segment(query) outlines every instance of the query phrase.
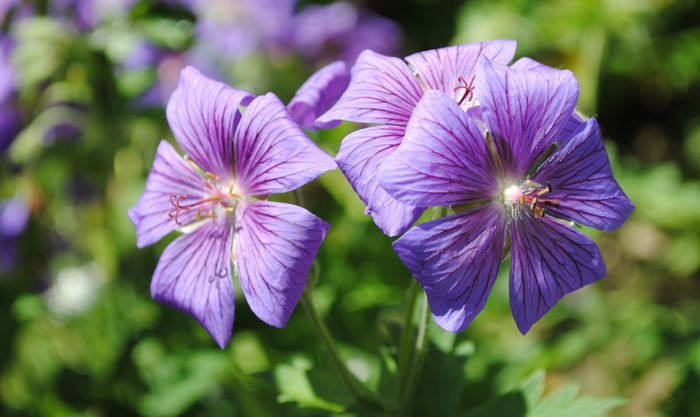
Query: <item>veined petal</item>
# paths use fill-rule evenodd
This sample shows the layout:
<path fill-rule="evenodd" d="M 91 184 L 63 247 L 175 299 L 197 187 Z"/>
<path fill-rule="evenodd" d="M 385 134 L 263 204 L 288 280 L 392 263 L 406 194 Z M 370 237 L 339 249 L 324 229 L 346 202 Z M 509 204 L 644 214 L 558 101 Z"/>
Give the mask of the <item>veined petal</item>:
<path fill-rule="evenodd" d="M 555 69 L 543 66 L 533 66 L 528 70 L 514 69 L 493 62 L 482 56 L 477 67 L 476 85 L 479 103 L 488 127 L 494 137 L 495 143 L 508 175 L 517 178 L 525 174 L 532 165 L 553 141 L 561 140 L 561 131 L 573 112 L 578 96 L 578 84 L 573 74 L 569 71 Z"/>
<path fill-rule="evenodd" d="M 527 57 L 522 57 L 515 62 L 510 66 L 512 69 L 525 70 L 529 70 L 547 68 L 545 65 L 537 61 Z"/>
<path fill-rule="evenodd" d="M 512 223 L 511 232 L 510 304 L 512 313 L 520 331 L 525 334 L 537 320 L 549 311 L 560 298 L 567 294 L 606 276 L 606 269 L 600 253 L 595 243 L 589 238 L 573 228 L 558 221 L 545 217 L 535 218 L 528 212 L 523 212 L 523 216 Z"/>
<path fill-rule="evenodd" d="M 344 120 L 362 123 L 378 123 L 405 126 L 408 121 L 415 106 L 422 94 L 421 87 L 404 61 L 398 58 L 383 56 L 370 50 L 366 50 L 361 53 L 352 69 L 350 85 L 337 103 L 326 113 L 317 119 L 317 123 L 324 124 L 339 120 Z"/>
<path fill-rule="evenodd" d="M 589 119 L 581 130 L 561 148 L 548 158 L 533 176 L 535 182 L 549 185 L 551 191 L 544 197 L 558 201 L 557 205 L 547 207 L 547 213 L 602 230 L 613 230 L 622 225 L 632 212 L 634 206 L 622 190 L 614 178 L 608 157 L 603 143 L 598 125 L 595 119 Z"/>
<path fill-rule="evenodd" d="M 253 312 L 266 323 L 276 327 L 284 327 L 291 315 L 305 287 L 307 275 L 322 241 L 326 235 L 329 225 L 308 211 L 295 205 L 265 201 L 251 203 L 243 203 L 237 208 L 236 218 L 235 255 L 238 275 L 243 293 Z"/>
<path fill-rule="evenodd" d="M 366 206 L 366 214 L 371 216 L 378 227 L 389 236 L 394 236 L 403 232 L 419 218 L 424 209 L 402 203 L 391 196 L 379 185 L 378 177 L 379 167 L 395 150 L 400 144 L 404 134 L 404 127 L 390 125 L 370 127 L 358 130 L 345 137 L 336 158 L 338 165 Z"/>
<path fill-rule="evenodd" d="M 433 90 L 425 93 L 415 110 L 406 130 L 406 136 L 392 157 L 383 163 L 379 172 L 380 185 L 395 198 L 405 203 L 423 207 L 453 205 L 492 197 L 498 188 L 497 175 L 484 133 L 468 115 L 443 92 Z"/>
<path fill-rule="evenodd" d="M 431 310 L 437 323 L 446 330 L 454 332 L 462 332 L 483 308 L 497 275 L 503 255 L 505 243 L 505 214 L 503 208 L 494 203 L 480 208 L 418 225 L 407 232 L 393 244 L 394 249 L 426 292 Z"/>
<path fill-rule="evenodd" d="M 178 86 L 169 100 L 166 111 L 167 119 L 176 139 L 186 154 L 194 160 L 202 169 L 216 175 L 231 177 L 231 154 L 233 133 L 240 118 L 239 105 L 245 105 L 252 99 L 252 95 L 245 91 L 234 89 L 224 84 L 207 78 L 193 67 L 186 67 L 181 72 Z"/>
<path fill-rule="evenodd" d="M 182 225 L 188 224 L 194 221 L 196 217 L 196 210 L 183 211 L 175 216 L 173 202 L 180 198 L 180 202 L 184 204 L 204 197 L 204 180 L 194 168 L 183 159 L 167 141 L 163 140 L 159 144 L 151 171 L 147 179 L 144 193 L 136 205 L 130 209 L 128 214 L 137 231 L 137 246 L 141 248 L 156 242 L 169 233 Z"/>
<path fill-rule="evenodd" d="M 336 102 L 346 89 L 350 81 L 350 71 L 344 62 L 338 61 L 325 66 L 314 74 L 302 85 L 288 105 L 289 111 L 295 121 L 301 126 L 308 129 L 319 127 L 325 129 L 337 126 L 337 122 L 315 124 L 316 118 L 323 114 Z"/>
<path fill-rule="evenodd" d="M 337 168 L 334 159 L 316 146 L 302 131 L 292 119 L 284 105 L 274 94 L 270 93 L 254 99 L 245 112 L 235 132 L 234 152 L 236 179 L 245 193 L 249 195 L 264 195 L 291 191 L 315 179 L 325 172 Z"/>
<path fill-rule="evenodd" d="M 162 254 L 151 283 L 151 294 L 153 299 L 183 311 L 193 316 L 215 340 L 220 347 L 224 348 L 231 338 L 234 315 L 234 291 L 230 265 L 231 227 L 227 222 L 209 221 L 196 230 L 178 238 L 169 245 Z"/>
<path fill-rule="evenodd" d="M 512 40 L 494 40 L 485 42 L 458 45 L 421 52 L 406 57 L 406 61 L 413 66 L 429 88 L 443 91 L 449 95 L 453 94 L 457 79 L 460 75 L 467 81 L 475 74 L 478 58 L 483 55 L 495 62 L 505 65 L 511 61 L 515 53 L 516 42 Z"/>

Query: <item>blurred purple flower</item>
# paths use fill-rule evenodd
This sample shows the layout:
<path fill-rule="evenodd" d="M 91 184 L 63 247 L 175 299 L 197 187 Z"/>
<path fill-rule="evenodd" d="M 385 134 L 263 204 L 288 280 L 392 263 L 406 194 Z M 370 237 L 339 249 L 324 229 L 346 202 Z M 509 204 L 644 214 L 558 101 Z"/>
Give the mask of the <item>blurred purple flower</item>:
<path fill-rule="evenodd" d="M 168 103 L 167 117 L 177 142 L 189 157 L 182 158 L 168 142 L 161 140 L 143 197 L 128 213 L 137 231 L 137 246 L 143 247 L 154 243 L 176 229 L 184 228 L 187 233 L 173 241 L 162 254 L 151 284 L 152 298 L 192 314 L 222 348 L 230 341 L 234 315 L 234 291 L 230 264 L 234 261 L 243 292 L 253 312 L 264 322 L 277 327 L 285 326 L 304 288 L 308 271 L 329 226 L 316 216 L 298 206 L 268 201 L 267 195 L 292 191 L 337 166 L 332 158 L 316 147 L 293 121 L 282 103 L 273 93 L 253 99 L 252 95 L 206 78 L 190 66 L 182 71 L 179 85 Z M 240 105 L 249 105 L 241 116 Z"/>
<path fill-rule="evenodd" d="M 21 115 L 16 100 L 16 73 L 10 61 L 13 44 L 10 38 L 6 36 L 0 36 L 0 154 L 4 153 L 9 147 L 21 129 Z"/>
<path fill-rule="evenodd" d="M 415 226 L 393 244 L 395 250 L 426 292 L 432 313 L 440 326 L 452 332 L 463 331 L 482 309 L 497 275 L 508 240 L 511 248 L 510 306 L 519 330 L 524 334 L 566 294 L 601 279 L 607 271 L 595 242 L 571 226 L 573 222 L 604 230 L 612 230 L 622 225 L 634 208 L 614 178 L 596 119 L 580 123 L 573 135 L 566 131 L 578 97 L 578 84 L 572 72 L 516 63 L 508 67 L 481 57 L 478 65 L 475 82 L 477 107 L 466 111 L 442 91 L 426 92 L 410 118 L 403 142 L 379 171 L 380 185 L 395 198 L 409 205 L 454 207 L 455 214 Z M 549 156 L 556 141 L 563 143 Z M 480 122 L 467 113 L 480 114 Z"/>
<path fill-rule="evenodd" d="M 197 17 L 196 32 L 198 41 L 194 48 L 194 54 L 201 57 L 205 56 L 211 59 L 234 59 L 248 54 L 254 51 L 264 50 L 268 51 L 274 48 L 281 31 L 293 15 L 295 0 L 215 0 L 197 3 L 193 7 Z"/>
<path fill-rule="evenodd" d="M 347 87 L 350 81 L 350 73 L 348 67 L 344 62 L 339 61 L 330 64 L 322 68 L 310 77 L 299 89 L 296 94 L 290 102 L 288 106 L 289 111 L 294 120 L 301 126 L 308 129 L 313 129 L 317 127 L 326 128 L 332 128 L 340 122 L 333 122 L 318 126 L 314 123 L 318 117 L 332 107 L 343 93 Z"/>
<path fill-rule="evenodd" d="M 14 266 L 16 255 L 16 243 L 18 238 L 26 227 L 29 217 L 29 209 L 25 203 L 21 200 L 16 198 L 11 199 L 0 202 L 0 271 L 6 271 Z"/>
<path fill-rule="evenodd" d="M 379 53 L 392 55 L 398 52 L 402 39 L 401 30 L 393 21 L 359 10 L 349 3 L 341 2 L 336 2 L 328 5 L 313 5 L 305 8 L 289 20 L 279 37 L 280 44 L 299 53 L 308 58 L 317 61 L 342 60 L 349 64 L 353 64 L 361 52 L 367 48 Z"/>
<path fill-rule="evenodd" d="M 316 121 L 319 126 L 329 125 L 335 121 L 344 120 L 377 125 L 355 131 L 344 139 L 336 158 L 339 166 L 366 206 L 366 213 L 372 216 L 378 227 L 390 237 L 403 232 L 421 216 L 424 208 L 398 201 L 387 193 L 378 183 L 377 171 L 403 140 L 407 123 L 424 90 L 435 89 L 448 93 L 463 106 L 473 104 L 475 65 L 479 56 L 486 56 L 502 64 L 510 63 L 515 51 L 515 41 L 496 41 L 455 46 L 418 53 L 406 58 L 416 75 L 402 59 L 384 56 L 371 51 L 364 51 L 352 69 L 352 78 L 348 88 L 338 102 Z"/>
<path fill-rule="evenodd" d="M 105 19 L 113 18 L 123 16 L 137 0 L 53 0 L 49 2 L 49 15 L 56 18 L 61 17 L 65 17 L 70 19 L 78 30 L 82 32 L 86 32 L 95 28 L 99 23 Z"/>

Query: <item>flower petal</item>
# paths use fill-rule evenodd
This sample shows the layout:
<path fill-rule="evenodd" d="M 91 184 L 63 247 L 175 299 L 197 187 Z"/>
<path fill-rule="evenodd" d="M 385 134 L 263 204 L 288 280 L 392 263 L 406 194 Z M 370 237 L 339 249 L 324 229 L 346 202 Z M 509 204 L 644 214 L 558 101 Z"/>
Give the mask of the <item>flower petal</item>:
<path fill-rule="evenodd" d="M 379 173 L 380 185 L 395 198 L 405 203 L 423 207 L 453 205 L 492 197 L 498 188 L 496 170 L 483 132 L 465 112 L 443 92 L 433 90 L 425 93 L 415 110 L 406 130 L 406 136 L 392 157 L 382 164 Z"/>
<path fill-rule="evenodd" d="M 204 181 L 194 168 L 183 159 L 167 141 L 163 140 L 159 144 L 151 171 L 148 176 L 144 193 L 136 205 L 130 209 L 128 214 L 137 231 L 137 246 L 141 248 L 156 242 L 180 226 L 188 224 L 194 221 L 196 217 L 196 210 L 181 211 L 177 216 L 171 215 L 174 209 L 173 200 L 183 197 L 179 202 L 186 204 L 204 197 Z"/>
<path fill-rule="evenodd" d="M 495 204 L 490 204 L 477 209 L 418 225 L 410 230 L 393 244 L 394 249 L 426 292 L 431 310 L 437 323 L 446 330 L 454 332 L 462 332 L 483 308 L 497 275 L 502 260 L 505 243 L 505 214 L 503 208 Z"/>
<path fill-rule="evenodd" d="M 325 123 L 315 124 L 315 119 L 319 116 L 324 113 L 336 102 L 346 89 L 350 81 L 350 74 L 346 64 L 339 61 L 327 65 L 314 74 L 302 85 L 288 105 L 289 111 L 295 121 L 301 126 L 308 129 L 312 129 L 317 127 L 325 129 L 331 128 L 337 126 L 338 122 Z"/>
<path fill-rule="evenodd" d="M 523 217 L 512 223 L 511 237 L 510 303 L 513 316 L 520 331 L 525 334 L 537 320 L 549 311 L 560 298 L 569 293 L 604 277 L 606 270 L 602 257 L 596 245 L 591 239 L 569 226 L 559 221 L 543 217 L 536 219 L 528 212 L 523 212 Z"/>
<path fill-rule="evenodd" d="M 196 230 L 179 237 L 168 246 L 162 254 L 151 283 L 151 294 L 153 299 L 183 311 L 193 316 L 215 340 L 221 348 L 225 347 L 231 337 L 234 315 L 234 291 L 230 265 L 231 229 L 230 224 L 209 221 Z"/>
<path fill-rule="evenodd" d="M 169 100 L 166 111 L 169 124 L 177 141 L 187 155 L 193 159 L 202 169 L 216 175 L 231 177 L 231 152 L 233 132 L 240 118 L 239 105 L 245 105 L 253 98 L 248 92 L 235 89 L 206 77 L 193 67 L 186 67 L 181 72 L 178 86 Z"/>
<path fill-rule="evenodd" d="M 498 64 L 482 57 L 478 65 L 476 79 L 477 95 L 486 123 L 493 136 L 500 156 L 503 160 L 507 175 L 517 178 L 523 176 L 551 143 L 561 138 L 561 132 L 573 111 L 578 97 L 578 84 L 573 74 L 569 71 L 555 69 L 543 66 L 534 66 L 528 70 L 514 69 Z"/>
<path fill-rule="evenodd" d="M 420 85 L 409 69 L 405 62 L 398 58 L 384 56 L 369 50 L 365 50 L 361 53 L 352 69 L 352 75 L 350 85 L 338 102 L 326 113 L 317 119 L 317 123 L 325 124 L 339 120 L 344 120 L 362 123 L 378 123 L 404 126 L 408 121 L 415 106 L 422 94 Z"/>
<path fill-rule="evenodd" d="M 476 71 L 476 64 L 479 57 L 483 55 L 495 62 L 505 65 L 511 61 L 515 53 L 516 42 L 512 40 L 493 40 L 485 42 L 458 45 L 421 52 L 406 57 L 406 61 L 414 68 L 429 88 L 443 91 L 451 96 L 453 94 L 457 79 L 461 76 L 468 81 Z"/>
<path fill-rule="evenodd" d="M 622 225 L 632 212 L 634 206 L 622 190 L 614 178 L 608 157 L 603 143 L 598 125 L 595 119 L 588 119 L 584 128 L 574 135 L 572 139 L 545 161 L 535 174 L 533 180 L 542 184 L 548 184 L 552 190 L 543 197 L 559 201 L 557 206 L 547 207 L 547 213 L 602 230 L 613 230 Z"/>
<path fill-rule="evenodd" d="M 387 125 L 370 127 L 358 130 L 345 137 L 336 158 L 339 166 L 361 199 L 366 205 L 366 214 L 371 216 L 378 227 L 390 237 L 402 233 L 420 217 L 424 209 L 405 204 L 393 198 L 379 185 L 378 176 L 379 167 L 395 150 L 403 139 L 404 127 Z"/>
<path fill-rule="evenodd" d="M 315 179 L 325 172 L 337 168 L 334 159 L 317 147 L 302 131 L 292 119 L 285 107 L 272 92 L 255 99 L 246 110 L 236 130 L 234 148 L 236 178 L 244 192 L 250 195 L 264 195 L 291 191 Z"/>
<path fill-rule="evenodd" d="M 234 245 L 237 270 L 242 290 L 253 312 L 266 323 L 276 327 L 284 327 L 291 315 L 306 285 L 306 278 L 320 245 L 328 229 L 329 225 L 308 211 L 295 205 L 265 201 L 243 203 L 238 207 L 236 215 L 236 235 Z"/>

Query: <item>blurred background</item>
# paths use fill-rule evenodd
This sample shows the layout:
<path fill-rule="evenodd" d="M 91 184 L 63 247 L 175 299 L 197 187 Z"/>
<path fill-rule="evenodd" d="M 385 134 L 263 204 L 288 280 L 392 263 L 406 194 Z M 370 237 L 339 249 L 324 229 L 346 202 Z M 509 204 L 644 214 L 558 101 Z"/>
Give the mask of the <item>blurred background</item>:
<path fill-rule="evenodd" d="M 381 0 L 331 3 L 287 0 L 1 0 L 0 15 L 0 416 L 279 416 L 368 415 L 352 406 L 300 307 L 284 330 L 270 328 L 253 316 L 242 297 L 238 300 L 233 342 L 221 351 L 191 317 L 149 300 L 149 282 L 159 256 L 172 237 L 142 251 L 135 247 L 135 232 L 125 213 L 139 198 L 159 140 L 171 137 L 163 109 L 184 65 L 194 65 L 209 76 L 259 94 L 274 90 L 285 102 L 315 69 L 337 59 L 351 64 L 363 48 L 398 56 L 451 44 L 503 37 L 518 40 L 517 57 L 530 56 L 552 66 L 572 69 L 581 83 L 580 111 L 599 118 L 617 179 L 637 207 L 628 222 L 614 234 L 588 231 L 599 244 L 609 271 L 607 279 L 565 298 L 524 337 L 517 330 L 508 307 L 506 266 L 483 312 L 464 333 L 454 336 L 431 324 L 427 365 L 415 396 L 414 416 L 621 416 L 625 417 L 700 416 L 700 37 L 700 2 L 693 0 L 471 0 Z M 392 365 L 410 275 L 392 251 L 390 242 L 363 213 L 363 205 L 337 170 L 304 188 L 306 207 L 333 225 L 319 255 L 321 271 L 314 297 L 353 372 L 380 396 L 396 383 Z M 345 124 L 331 131 L 308 133 L 322 148 L 335 155 L 342 137 L 357 126 Z"/>

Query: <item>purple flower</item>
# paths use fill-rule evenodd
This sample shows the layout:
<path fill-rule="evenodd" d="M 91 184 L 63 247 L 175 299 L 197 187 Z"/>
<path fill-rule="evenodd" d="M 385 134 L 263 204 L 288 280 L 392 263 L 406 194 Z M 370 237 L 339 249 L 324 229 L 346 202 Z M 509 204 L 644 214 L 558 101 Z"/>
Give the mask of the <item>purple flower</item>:
<path fill-rule="evenodd" d="M 379 172 L 381 185 L 395 198 L 414 206 L 452 206 L 456 214 L 415 226 L 394 243 L 395 250 L 426 292 L 432 313 L 440 326 L 454 332 L 464 330 L 482 309 L 496 277 L 507 246 L 510 241 L 510 304 L 517 326 L 523 334 L 564 295 L 602 278 L 607 272 L 600 253 L 593 241 L 572 227 L 573 222 L 604 230 L 620 227 L 634 207 L 615 181 L 595 118 L 581 123 L 573 134 L 568 131 L 578 95 L 578 84 L 572 73 L 540 66 L 510 68 L 481 57 L 476 75 L 477 108 L 471 108 L 466 112 L 443 92 L 431 91 L 424 95 L 410 118 L 404 141 Z M 471 116 L 467 113 L 481 114 L 481 121 Z M 557 141 L 560 146 L 549 155 Z"/>
<path fill-rule="evenodd" d="M 17 240 L 26 227 L 29 217 L 29 209 L 23 201 L 16 198 L 11 199 L 0 202 L 0 271 L 5 271 L 9 269 L 14 265 L 16 254 L 16 246 Z"/>
<path fill-rule="evenodd" d="M 128 212 L 136 228 L 139 248 L 150 245 L 176 229 L 187 232 L 167 246 L 161 257 L 151 283 L 152 298 L 193 315 L 222 348 L 230 340 L 234 314 L 234 291 L 230 265 L 233 259 L 245 298 L 253 311 L 265 323 L 278 327 L 286 324 L 305 286 L 306 276 L 329 225 L 301 207 L 266 200 L 268 195 L 292 191 L 336 166 L 332 158 L 316 147 L 293 121 L 284 106 L 274 94 L 257 97 L 206 78 L 192 67 L 182 70 L 180 83 L 167 105 L 167 117 L 177 142 L 188 157 L 182 158 L 168 142 L 161 141 L 144 193 L 137 205 Z M 248 105 L 244 113 L 239 112 L 240 105 Z"/>
<path fill-rule="evenodd" d="M 21 121 L 20 112 L 16 102 L 16 76 L 14 68 L 10 61 L 13 44 L 10 38 L 6 36 L 0 36 L 0 154 L 4 153 L 9 147 L 21 129 Z"/>
<path fill-rule="evenodd" d="M 90 31 L 102 21 L 107 19 L 124 16 L 128 10 L 136 0 L 55 0 L 49 3 L 49 14 L 55 16 L 70 15 L 75 26 L 79 31 L 84 32 Z"/>
<path fill-rule="evenodd" d="M 395 54 L 401 45 L 402 37 L 401 31 L 397 24 L 392 21 L 376 15 L 361 11 L 351 4 L 344 2 L 335 2 L 328 5 L 312 5 L 305 8 L 289 20 L 284 30 L 280 32 L 279 40 L 280 44 L 295 51 L 308 58 L 316 61 L 333 60 L 342 60 L 349 64 L 354 63 L 360 53 L 367 48 L 383 54 Z"/>
<path fill-rule="evenodd" d="M 276 43 L 282 30 L 292 16 L 295 0 L 210 0 L 208 1 L 193 2 L 193 9 L 198 17 L 196 27 L 198 42 L 194 47 L 196 55 L 217 61 L 224 57 L 229 59 L 241 57 L 255 51 L 271 49 Z"/>
<path fill-rule="evenodd" d="M 295 121 L 304 128 L 311 129 L 318 127 L 323 128 L 330 128 L 335 126 L 340 122 L 334 122 L 323 124 L 317 126 L 315 122 L 317 118 L 335 104 L 347 87 L 350 81 L 350 73 L 347 66 L 344 62 L 339 61 L 330 64 L 322 68 L 310 77 L 299 89 L 288 105 L 289 111 Z"/>
<path fill-rule="evenodd" d="M 321 126 L 340 120 L 379 125 L 358 130 L 344 138 L 336 158 L 339 166 L 366 206 L 366 213 L 372 216 L 378 227 L 386 234 L 392 236 L 402 233 L 421 216 L 425 207 L 398 201 L 387 193 L 378 183 L 377 171 L 403 140 L 407 123 L 424 90 L 435 89 L 446 92 L 464 107 L 472 105 L 476 87 L 474 78 L 477 59 L 481 56 L 486 56 L 497 62 L 505 64 L 511 60 L 515 51 L 515 41 L 497 41 L 455 46 L 415 54 L 405 58 L 413 70 L 401 59 L 380 55 L 371 51 L 363 51 L 352 70 L 352 78 L 348 88 L 335 106 L 316 121 Z"/>

